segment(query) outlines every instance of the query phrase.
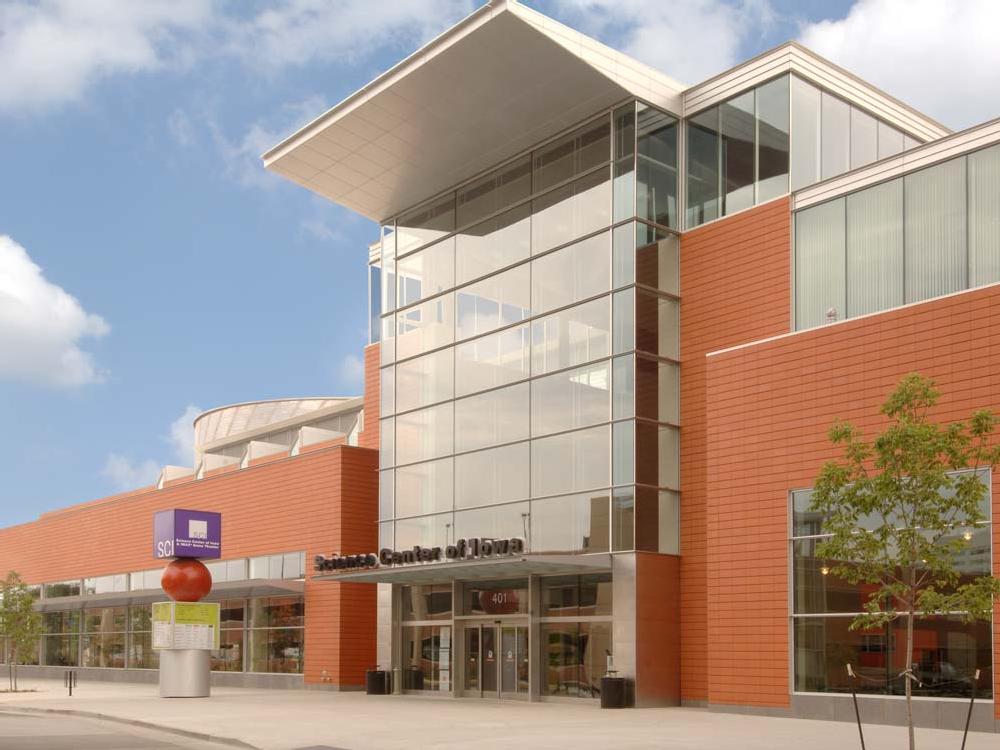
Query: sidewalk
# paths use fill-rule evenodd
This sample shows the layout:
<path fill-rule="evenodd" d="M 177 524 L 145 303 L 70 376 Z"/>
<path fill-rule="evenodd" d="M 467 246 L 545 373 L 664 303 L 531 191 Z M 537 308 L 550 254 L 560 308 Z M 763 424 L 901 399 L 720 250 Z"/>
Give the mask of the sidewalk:
<path fill-rule="evenodd" d="M 289 750 L 322 746 L 326 750 L 410 750 L 426 748 L 449 750 L 645 750 L 653 748 L 667 750 L 853 750 L 860 747 L 855 724 L 721 714 L 695 709 L 600 710 L 596 706 L 561 703 L 521 704 L 417 698 L 299 690 L 257 690 L 241 688 L 214 688 L 210 699 L 159 699 L 156 685 L 81 682 L 71 699 L 58 681 L 28 680 L 21 687 L 37 688 L 37 693 L 0 694 L 0 712 L 16 710 L 71 711 L 195 732 L 212 738 L 234 740 L 262 750 Z M 886 750 L 907 747 L 904 727 L 865 726 L 865 738 L 869 750 Z M 941 730 L 917 729 L 919 750 L 960 750 L 961 733 Z M 970 733 L 966 750 L 995 750 L 1000 744 L 997 734 Z"/>

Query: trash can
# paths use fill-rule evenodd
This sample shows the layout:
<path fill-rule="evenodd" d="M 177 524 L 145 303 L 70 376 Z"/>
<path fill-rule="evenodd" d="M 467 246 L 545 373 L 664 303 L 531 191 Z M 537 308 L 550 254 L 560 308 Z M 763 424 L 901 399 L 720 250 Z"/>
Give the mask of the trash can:
<path fill-rule="evenodd" d="M 626 678 L 606 676 L 601 678 L 601 708 L 623 708 L 627 707 L 627 683 Z"/>
<path fill-rule="evenodd" d="M 366 671 L 366 694 L 371 695 L 385 695 L 389 693 L 389 675 L 388 671 L 375 669 Z"/>

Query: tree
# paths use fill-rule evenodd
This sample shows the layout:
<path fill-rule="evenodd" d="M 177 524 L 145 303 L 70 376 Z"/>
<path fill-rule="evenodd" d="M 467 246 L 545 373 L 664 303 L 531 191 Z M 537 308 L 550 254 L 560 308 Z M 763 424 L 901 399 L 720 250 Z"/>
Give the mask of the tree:
<path fill-rule="evenodd" d="M 819 473 L 812 498 L 812 509 L 823 516 L 823 532 L 832 535 L 816 547 L 818 556 L 831 562 L 823 569 L 855 585 L 866 584 L 870 592 L 862 613 L 849 625 L 852 630 L 882 627 L 901 618 L 906 622 L 906 642 L 904 678 L 910 750 L 915 748 L 911 689 L 918 678 L 914 671 L 914 622 L 917 617 L 959 613 L 966 622 L 991 619 L 994 598 L 1000 596 L 1000 581 L 988 575 L 961 582 L 957 559 L 970 540 L 973 527 L 989 518 L 982 504 L 989 495 L 984 479 L 1000 459 L 1000 449 L 992 439 L 999 420 L 989 411 L 975 411 L 968 423 L 936 424 L 928 416 L 941 395 L 932 381 L 914 372 L 904 377 L 880 409 L 890 423 L 872 442 L 865 442 L 860 431 L 849 423 L 837 422 L 829 430 L 829 440 L 843 449 L 843 459 L 826 463 Z"/>
<path fill-rule="evenodd" d="M 34 599 L 32 593 L 16 572 L 10 571 L 0 585 L 0 634 L 5 640 L 7 645 L 10 689 L 17 692 L 17 666 L 27 654 L 37 649 L 38 641 L 42 631 L 42 617 L 33 607 Z"/>

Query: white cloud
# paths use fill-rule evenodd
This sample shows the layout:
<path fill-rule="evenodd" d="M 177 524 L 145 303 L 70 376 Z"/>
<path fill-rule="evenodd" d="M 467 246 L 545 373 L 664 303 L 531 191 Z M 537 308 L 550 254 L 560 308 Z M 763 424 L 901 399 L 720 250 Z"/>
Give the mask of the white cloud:
<path fill-rule="evenodd" d="M 103 337 L 111 329 L 102 317 L 87 312 L 76 299 L 59 286 L 47 280 L 39 266 L 33 262 L 25 249 L 8 236 L 0 235 L 0 360 L 0 378 L 8 378 L 61 387 L 76 386 L 101 381 L 105 374 L 95 363 L 91 354 L 80 349 L 81 339 Z"/>
<path fill-rule="evenodd" d="M 1000 3 L 995 0 L 963 0 L 959 2 L 942 2 L 938 0 L 858 0 L 843 19 L 808 24 L 803 27 L 800 38 L 805 45 L 904 101 L 953 127 L 960 128 L 1000 116 L 1000 45 L 996 39 L 1000 26 Z"/>
<path fill-rule="evenodd" d="M 718 0 L 675 0 L 671 2 L 654 2 L 650 0 L 556 0 L 556 5 L 566 13 L 571 24 L 588 34 L 598 36 L 614 47 L 659 70 L 682 83 L 695 84 L 740 62 L 742 45 L 763 35 L 774 21 L 774 12 L 768 0 L 745 0 L 729 3 Z"/>
<path fill-rule="evenodd" d="M 193 425 L 193 421 L 203 410 L 194 405 L 188 405 L 180 416 L 171 423 L 167 437 L 167 440 L 173 449 L 175 457 L 181 466 L 188 466 L 193 460 L 195 435 Z"/>
<path fill-rule="evenodd" d="M 130 490 L 148 486 L 156 482 L 160 473 L 160 465 L 152 460 L 134 462 L 122 455 L 115 453 L 110 453 L 100 474 L 110 480 L 116 489 L 120 491 Z"/>
<path fill-rule="evenodd" d="M 212 12 L 212 0 L 143 0 L 139 2 L 122 2 L 118 0 L 45 0 L 38 2 L 9 0 L 0 5 L 0 104 L 0 110 L 22 111 L 82 98 L 89 87 L 101 78 L 120 73 L 134 73 L 159 69 L 165 65 L 182 63 L 190 57 L 191 36 L 208 21 Z"/>
<path fill-rule="evenodd" d="M 168 132 L 173 140 L 180 146 L 187 146 L 191 145 L 194 139 L 193 125 L 190 117 L 183 109 L 175 109 L 168 118 L 167 123 Z"/>
<path fill-rule="evenodd" d="M 364 380 L 364 362 L 358 355 L 352 354 L 347 354 L 341 360 L 338 367 L 338 374 L 341 386 L 350 389 L 355 392 L 360 393 L 363 388 Z"/>

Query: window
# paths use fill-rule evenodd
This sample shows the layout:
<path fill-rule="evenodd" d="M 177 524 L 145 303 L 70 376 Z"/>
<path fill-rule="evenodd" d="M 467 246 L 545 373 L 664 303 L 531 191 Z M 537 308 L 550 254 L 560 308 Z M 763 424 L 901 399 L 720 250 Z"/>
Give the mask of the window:
<path fill-rule="evenodd" d="M 469 615 L 500 614 L 528 614 L 528 583 L 526 579 L 506 579 L 505 580 L 477 581 L 464 584 L 464 614 Z"/>
<path fill-rule="evenodd" d="M 303 626 L 304 622 L 304 602 L 302 597 L 293 596 L 250 599 L 250 619 L 251 655 L 250 672 L 302 673 L 304 650 Z"/>
<path fill-rule="evenodd" d="M 604 232 L 532 262 L 531 289 L 532 309 L 537 314 L 569 305 L 610 290 L 610 232 Z"/>
<path fill-rule="evenodd" d="M 455 240 L 451 238 L 395 261 L 399 287 L 397 300 L 400 307 L 404 307 L 452 288 L 455 284 Z"/>
<path fill-rule="evenodd" d="M 845 201 L 841 198 L 795 213 L 795 295 L 796 327 L 800 329 L 812 327 L 842 319 L 846 309 L 845 251 L 846 247 Z"/>
<path fill-rule="evenodd" d="M 789 192 L 789 76 L 784 76 L 756 88 L 757 150 L 757 203 L 762 203 Z"/>
<path fill-rule="evenodd" d="M 156 669 L 159 664 L 159 652 L 152 649 L 152 633 L 151 604 L 129 605 L 128 612 L 129 621 L 128 650 L 127 658 L 129 668 L 140 669 Z"/>
<path fill-rule="evenodd" d="M 244 671 L 244 634 L 246 605 L 243 599 L 220 601 L 220 648 L 212 651 L 210 662 L 212 671 L 239 672 Z"/>
<path fill-rule="evenodd" d="M 532 252 L 536 254 L 573 241 L 580 237 L 601 229 L 611 224 L 611 186 L 607 169 L 600 169 L 575 181 L 546 193 L 532 201 L 531 231 L 532 235 Z"/>
<path fill-rule="evenodd" d="M 462 396 L 515 382 L 527 378 L 529 374 L 529 328 L 527 324 L 491 334 L 455 346 L 455 368 L 456 396 Z"/>
<path fill-rule="evenodd" d="M 876 161 L 878 157 L 878 122 L 876 118 L 852 106 L 850 117 L 851 126 L 850 139 L 850 168 L 854 169 Z"/>
<path fill-rule="evenodd" d="M 610 574 L 580 575 L 546 577 L 541 578 L 541 617 L 546 618 L 552 617 L 569 618 L 600 616 L 610 616 L 612 612 L 612 580 Z"/>
<path fill-rule="evenodd" d="M 754 205 L 755 159 L 755 94 L 752 90 L 727 101 L 720 105 L 720 119 L 723 179 L 723 211 L 726 216 Z"/>
<path fill-rule="evenodd" d="M 457 226 L 462 227 L 474 223 L 529 197 L 531 192 L 531 158 L 526 155 L 461 188 L 457 195 Z"/>
<path fill-rule="evenodd" d="M 905 286 L 907 302 L 917 301 L 963 289 L 967 287 L 967 247 L 966 160 L 960 157 L 904 176 L 905 254 Z"/>
<path fill-rule="evenodd" d="M 533 440 L 531 446 L 531 488 L 533 497 L 567 493 L 593 488 L 610 486 L 610 429 L 607 425 L 579 431 Z"/>
<path fill-rule="evenodd" d="M 821 145 L 821 179 L 826 179 L 847 172 L 850 166 L 850 106 L 844 101 L 824 91 L 821 95 L 822 140 Z"/>
<path fill-rule="evenodd" d="M 642 289 L 637 289 L 635 305 L 635 348 L 655 355 L 678 360 L 680 355 L 679 346 L 679 316 L 680 304 L 676 299 L 660 296 Z"/>
<path fill-rule="evenodd" d="M 794 191 L 820 180 L 821 108 L 821 90 L 793 75 L 790 80 L 791 102 L 791 121 L 795 124 L 791 131 L 791 190 Z"/>
<path fill-rule="evenodd" d="M 81 595 L 81 580 L 62 581 L 61 582 L 49 583 L 43 585 L 44 593 L 44 598 L 49 599 Z"/>
<path fill-rule="evenodd" d="M 408 691 L 450 692 L 451 688 L 452 650 L 451 639 L 452 629 L 450 625 L 430 625 L 426 626 L 406 626 L 401 629 L 401 639 L 400 648 L 402 667 L 402 689 Z"/>
<path fill-rule="evenodd" d="M 606 357 L 610 354 L 610 328 L 609 297 L 603 297 L 531 322 L 531 374 L 538 375 Z"/>
<path fill-rule="evenodd" d="M 718 108 L 712 108 L 689 118 L 687 126 L 687 228 L 693 227 L 720 217 L 720 151 L 719 112 Z"/>
<path fill-rule="evenodd" d="M 450 454 L 453 450 L 454 410 L 452 401 L 440 405 L 401 415 L 396 417 L 396 428 L 395 455 L 397 464 L 404 464 L 431 459 Z"/>
<path fill-rule="evenodd" d="M 453 479 L 454 475 L 453 460 L 451 457 L 397 468 L 395 474 L 395 512 L 397 516 L 405 516 L 418 515 L 453 509 Z"/>
<path fill-rule="evenodd" d="M 86 578 L 83 582 L 83 593 L 87 595 L 103 594 L 108 593 L 124 592 L 128 590 L 128 585 L 127 574 L 118 574 L 91 578 Z"/>
<path fill-rule="evenodd" d="M 395 549 L 402 549 L 411 548 L 416 545 L 427 547 L 439 546 L 443 548 L 449 544 L 454 543 L 456 538 L 453 532 L 454 514 L 449 512 L 434 515 L 403 519 L 395 521 Z"/>
<path fill-rule="evenodd" d="M 969 266 L 970 286 L 976 286 L 1000 281 L 1000 145 L 968 155 L 969 194 Z"/>
<path fill-rule="evenodd" d="M 443 237 L 455 230 L 455 193 L 452 192 L 431 201 L 398 218 L 395 229 L 395 253 L 393 257 L 397 258 L 409 252 Z"/>
<path fill-rule="evenodd" d="M 84 632 L 82 643 L 82 667 L 122 668 L 126 667 L 126 649 L 127 607 L 106 607 L 104 608 L 85 609 L 83 618 Z"/>
<path fill-rule="evenodd" d="M 42 613 L 43 634 L 41 638 L 41 658 L 40 663 L 45 666 L 79 666 L 79 656 L 80 610 L 68 610 L 47 612 Z"/>
<path fill-rule="evenodd" d="M 564 182 L 601 164 L 609 161 L 611 148 L 610 137 L 610 123 L 608 118 L 601 118 L 582 127 L 571 134 L 543 147 L 535 152 L 533 159 L 533 190 L 537 193 Z"/>
<path fill-rule="evenodd" d="M 489 505 L 523 499 L 529 497 L 529 443 L 524 442 L 461 455 L 455 458 L 455 508 L 465 508 Z"/>
<path fill-rule="evenodd" d="M 396 357 L 401 360 L 450 343 L 454 340 L 454 293 L 448 293 L 396 313 L 397 332 L 396 347 Z"/>
<path fill-rule="evenodd" d="M 531 315 L 530 268 L 525 264 L 461 289 L 456 294 L 456 338 L 460 340 L 481 334 L 522 321 Z"/>
<path fill-rule="evenodd" d="M 500 444 L 527 439 L 529 430 L 529 388 L 527 382 L 465 398 L 455 402 L 454 435 L 456 452 L 465 452 Z"/>
<path fill-rule="evenodd" d="M 610 363 L 606 361 L 601 363 L 561 372 L 531 381 L 531 435 L 538 436 L 583 427 L 610 420 Z"/>
<path fill-rule="evenodd" d="M 511 265 L 528 257 L 531 250 L 531 204 L 524 204 L 460 232 L 456 239 L 456 281 L 460 284 L 486 275 Z"/>
<path fill-rule="evenodd" d="M 544 669 L 541 685 L 541 694 L 551 696 L 597 697 L 600 693 L 600 681 L 607 669 L 607 653 L 612 652 L 612 626 L 610 622 L 567 622 L 543 622 L 540 627 L 542 658 Z"/>
<path fill-rule="evenodd" d="M 904 262 L 903 235 L 903 185 L 901 180 L 895 180 L 846 196 L 847 248 L 847 316 L 861 315 L 900 305 L 904 302 L 902 269 Z"/>
<path fill-rule="evenodd" d="M 395 368 L 396 398 L 397 411 L 408 411 L 452 398 L 454 394 L 453 384 L 454 364 L 454 349 L 445 349 L 397 364 Z"/>
<path fill-rule="evenodd" d="M 669 114 L 640 103 L 637 107 L 636 191 L 636 216 L 673 229 L 678 226 L 677 207 L 677 120 Z"/>
<path fill-rule="evenodd" d="M 609 550 L 609 494 L 606 490 L 587 493 L 533 500 L 531 504 L 531 551 L 536 554 L 605 552 Z"/>
<path fill-rule="evenodd" d="M 452 584 L 441 584 L 409 585 L 400 587 L 401 603 L 401 618 L 404 622 L 409 621 L 421 621 L 445 619 L 452 619 Z"/>
<path fill-rule="evenodd" d="M 455 515 L 454 539 L 477 537 L 500 539 L 522 538 L 527 543 L 529 536 L 530 513 L 528 501 L 509 504 L 483 507 L 469 510 L 457 511 Z"/>

